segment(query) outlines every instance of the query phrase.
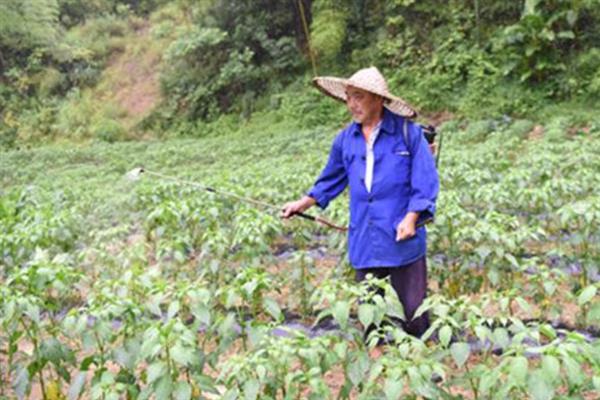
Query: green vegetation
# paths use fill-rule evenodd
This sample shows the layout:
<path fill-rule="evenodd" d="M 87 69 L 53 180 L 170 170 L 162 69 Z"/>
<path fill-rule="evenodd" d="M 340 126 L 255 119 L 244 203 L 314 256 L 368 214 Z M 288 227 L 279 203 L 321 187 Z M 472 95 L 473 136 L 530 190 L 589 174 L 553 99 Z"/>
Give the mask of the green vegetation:
<path fill-rule="evenodd" d="M 599 8 L 596 0 L 456 1 L 301 0 L 297 1 L 143 0 L 0 0 L 0 365 L 0 398 L 90 399 L 292 399 L 309 398 L 548 399 L 595 398 L 600 390 L 600 197 L 600 118 L 596 112 L 600 90 Z M 419 312 L 429 311 L 433 326 L 418 340 L 395 328 L 404 313 L 386 283 L 378 282 L 388 294 L 360 304 L 367 287 L 355 284 L 345 257 L 346 235 L 300 219 L 282 222 L 274 212 L 148 175 L 133 183 L 125 173 L 139 166 L 274 204 L 284 204 L 309 188 L 325 161 L 334 134 L 348 118 L 345 108 L 310 86 L 313 56 L 319 75 L 347 75 L 371 63 L 383 69 L 393 91 L 417 106 L 425 117 L 439 123 L 443 138 L 440 169 L 441 190 L 435 224 L 428 225 L 430 295 Z M 329 220 L 347 224 L 347 194 L 342 195 L 324 213 Z M 364 325 L 380 324 L 366 343 L 362 338 Z M 309 40 L 303 27 L 301 9 L 306 17 Z M 376 349 L 379 338 L 391 343 Z"/>
<path fill-rule="evenodd" d="M 307 188 L 323 163 L 333 134 L 331 129 L 294 130 L 263 115 L 237 131 L 204 139 L 95 145 L 79 148 L 65 145 L 5 153 L 0 168 L 2 172 L 1 235 L 0 358 L 0 396 L 20 396 L 30 392 L 63 393 L 74 399 L 81 393 L 93 398 L 196 398 L 218 392 L 226 398 L 374 397 L 396 399 L 399 392 L 433 399 L 460 393 L 468 398 L 550 398 L 597 392 L 600 368 L 598 278 L 600 204 L 597 193 L 600 128 L 598 121 L 583 130 L 528 139 L 523 133 L 532 127 L 528 121 L 487 120 L 463 129 L 455 123 L 446 123 L 441 175 L 443 186 L 436 223 L 429 227 L 431 295 L 422 309 L 431 312 L 434 324 L 422 342 L 390 326 L 378 333 L 397 340 L 378 356 L 368 355 L 373 342 L 363 343 L 361 326 L 403 315 L 393 295 L 359 305 L 357 299 L 365 288 L 354 284 L 344 257 L 345 235 L 299 220 L 283 223 L 270 210 L 260 210 L 234 200 L 148 176 L 135 183 L 125 179 L 125 173 L 137 165 L 280 205 Z M 332 204 L 326 216 L 341 223 L 347 222 L 345 196 Z M 549 121 L 544 130 L 548 133 L 565 122 L 565 116 Z M 313 338 L 305 330 L 313 324 L 321 328 Z M 444 378 L 437 384 L 430 379 L 434 373 Z M 326 246 L 327 256 L 320 255 L 319 246 Z"/>
<path fill-rule="evenodd" d="M 238 0 L 234 1 L 119 1 L 43 0 L 20 2 L 1 0 L 0 7 L 0 139 L 3 149 L 65 139 L 79 142 L 94 139 L 108 141 L 185 135 L 204 136 L 207 126 L 227 114 L 238 123 L 256 112 L 274 111 L 283 119 L 299 121 L 283 107 L 287 97 L 299 107 L 325 110 L 311 114 L 311 121 L 300 121 L 314 127 L 331 121 L 327 100 L 317 96 L 306 82 L 313 73 L 311 59 L 320 75 L 347 75 L 366 65 L 377 65 L 389 79 L 392 92 L 400 94 L 427 115 L 448 111 L 457 119 L 499 118 L 504 114 L 543 123 L 549 107 L 572 108 L 591 113 L 597 108 L 600 91 L 599 9 L 597 0 L 535 0 L 504 2 L 489 0 L 439 2 L 406 0 L 298 0 L 287 2 Z M 151 83 L 144 89 L 122 78 L 135 75 Z M 119 86 L 137 94 L 136 98 L 118 96 Z M 150 100 L 138 108 L 139 98 Z M 123 54 L 140 55 L 124 59 Z M 67 116 L 78 115 L 72 123 Z"/>

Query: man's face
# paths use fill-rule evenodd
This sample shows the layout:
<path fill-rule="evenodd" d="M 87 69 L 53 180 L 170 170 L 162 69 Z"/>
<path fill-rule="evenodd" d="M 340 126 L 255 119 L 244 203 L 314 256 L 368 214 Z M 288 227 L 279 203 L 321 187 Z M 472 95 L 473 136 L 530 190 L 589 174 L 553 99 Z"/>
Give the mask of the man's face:
<path fill-rule="evenodd" d="M 358 123 L 370 123 L 378 121 L 382 113 L 383 101 L 381 97 L 364 90 L 350 86 L 347 86 L 346 93 L 347 98 L 346 102 L 348 109 L 352 115 L 353 120 Z"/>

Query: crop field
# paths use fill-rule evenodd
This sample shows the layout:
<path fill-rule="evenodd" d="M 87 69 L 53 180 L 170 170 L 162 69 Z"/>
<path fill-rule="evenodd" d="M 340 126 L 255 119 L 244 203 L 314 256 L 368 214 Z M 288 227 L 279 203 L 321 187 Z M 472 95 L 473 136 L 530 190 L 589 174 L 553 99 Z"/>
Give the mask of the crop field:
<path fill-rule="evenodd" d="M 439 171 L 441 186 L 435 223 L 428 225 L 429 296 L 419 312 L 428 311 L 433 325 L 420 340 L 408 335 L 397 326 L 404 312 L 386 282 L 378 282 L 388 294 L 380 296 L 355 283 L 346 256 L 346 234 L 298 218 L 283 222 L 276 212 L 148 174 L 133 182 L 125 176 L 136 166 L 281 206 L 309 189 L 325 162 L 336 128 L 295 130 L 280 124 L 254 126 L 212 137 L 78 146 L 56 144 L 44 147 L 3 153 L 0 160 L 0 399 L 273 399 L 598 399 L 600 385 L 600 124 L 573 129 L 559 116 L 538 127 L 526 121 L 495 120 L 445 124 Z M 325 211 L 310 209 L 341 225 L 348 223 L 346 192 Z M 381 326 L 365 342 L 362 328 L 373 323 Z"/>

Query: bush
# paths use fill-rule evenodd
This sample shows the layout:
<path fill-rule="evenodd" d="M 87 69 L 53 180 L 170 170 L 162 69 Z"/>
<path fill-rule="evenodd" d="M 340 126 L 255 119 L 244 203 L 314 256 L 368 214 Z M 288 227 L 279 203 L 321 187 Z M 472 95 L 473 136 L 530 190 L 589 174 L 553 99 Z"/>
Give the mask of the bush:
<path fill-rule="evenodd" d="M 544 139 L 551 141 L 561 141 L 566 139 L 568 130 L 571 124 L 570 118 L 561 116 L 553 118 L 545 127 L 544 135 Z"/>
<path fill-rule="evenodd" d="M 130 29 L 127 20 L 110 15 L 89 19 L 84 25 L 76 27 L 68 32 L 67 37 L 67 41 L 75 44 L 86 49 L 92 53 L 92 58 L 98 62 L 103 63 L 113 51 L 122 51 L 123 47 L 122 42 L 116 39 L 126 35 Z"/>
<path fill-rule="evenodd" d="M 15 146 L 17 138 L 17 128 L 6 125 L 4 122 L 0 121 L 0 150 L 6 150 L 11 149 Z"/>
<path fill-rule="evenodd" d="M 203 11 L 186 18 L 192 18 L 192 24 L 184 24 L 177 30 L 175 39 L 165 53 L 165 67 L 161 75 L 162 91 L 169 93 L 167 107 L 170 115 L 192 120 L 201 119 L 208 121 L 216 119 L 220 113 L 227 112 L 241 113 L 247 116 L 256 109 L 254 99 L 267 92 L 272 85 L 289 84 L 302 65 L 302 60 L 292 31 L 290 35 L 290 26 L 294 25 L 293 14 L 289 13 L 290 4 L 263 0 L 259 1 L 236 0 L 232 2 L 216 1 L 208 7 L 197 5 Z M 170 13 L 160 18 L 168 20 Z M 156 34 L 165 35 L 160 28 Z"/>
<path fill-rule="evenodd" d="M 493 120 L 488 119 L 484 120 L 480 120 L 474 121 L 470 123 L 465 131 L 465 135 L 467 140 L 471 142 L 480 142 L 485 140 L 489 134 L 495 130 L 496 126 Z"/>
<path fill-rule="evenodd" d="M 58 135 L 78 139 L 86 138 L 89 134 L 88 130 L 95 112 L 96 112 L 97 106 L 92 100 L 89 95 L 85 95 L 79 90 L 73 90 L 67 96 L 66 101 L 62 103 L 58 111 L 55 129 Z"/>
<path fill-rule="evenodd" d="M 522 139 L 526 139 L 531 131 L 533 130 L 536 124 L 532 121 L 523 119 L 520 119 L 515 121 L 507 128 L 506 133 L 511 136 L 516 136 Z"/>
<path fill-rule="evenodd" d="M 39 92 L 42 97 L 47 97 L 58 92 L 63 88 L 66 82 L 66 77 L 57 69 L 52 67 L 48 67 L 43 70 L 38 77 L 38 82 Z"/>
<path fill-rule="evenodd" d="M 126 132 L 124 128 L 119 122 L 112 119 L 105 118 L 101 118 L 93 124 L 91 128 L 91 133 L 94 138 L 99 140 L 111 143 L 116 142 L 114 141 L 125 140 Z"/>
<path fill-rule="evenodd" d="M 596 100 L 600 99 L 600 48 L 592 48 L 578 56 L 574 63 L 573 70 L 573 75 L 577 77 L 576 82 L 577 94 L 587 98 Z"/>
<path fill-rule="evenodd" d="M 68 137 L 78 140 L 93 138 L 110 142 L 124 139 L 126 135 L 124 128 L 117 121 L 117 119 L 124 117 L 126 113 L 118 106 L 108 102 L 99 103 L 99 99 L 93 98 L 93 92 L 75 90 L 70 92 L 66 100 L 59 105 L 55 124 L 52 128 L 57 135 Z"/>
<path fill-rule="evenodd" d="M 305 79 L 292 85 L 282 94 L 278 96 L 281 105 L 280 110 L 284 118 L 295 121 L 301 126 L 309 128 L 324 125 L 339 125 L 350 119 L 343 103 L 326 96 L 312 86 L 308 79 Z"/>

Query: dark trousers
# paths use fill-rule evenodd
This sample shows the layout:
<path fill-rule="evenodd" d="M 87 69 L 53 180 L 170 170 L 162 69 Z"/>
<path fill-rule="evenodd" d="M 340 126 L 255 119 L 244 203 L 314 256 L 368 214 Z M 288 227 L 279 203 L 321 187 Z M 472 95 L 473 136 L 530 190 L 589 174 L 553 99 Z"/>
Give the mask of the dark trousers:
<path fill-rule="evenodd" d="M 405 331 L 410 334 L 419 337 L 429 328 L 429 320 L 427 312 L 413 320 L 414 313 L 426 297 L 427 283 L 427 277 L 426 256 L 408 265 L 396 267 L 387 267 L 356 269 L 355 281 L 360 282 L 366 279 L 367 274 L 371 273 L 374 277 L 382 279 L 390 276 L 391 284 L 397 295 L 404 309 L 406 320 L 402 322 L 402 326 Z"/>

